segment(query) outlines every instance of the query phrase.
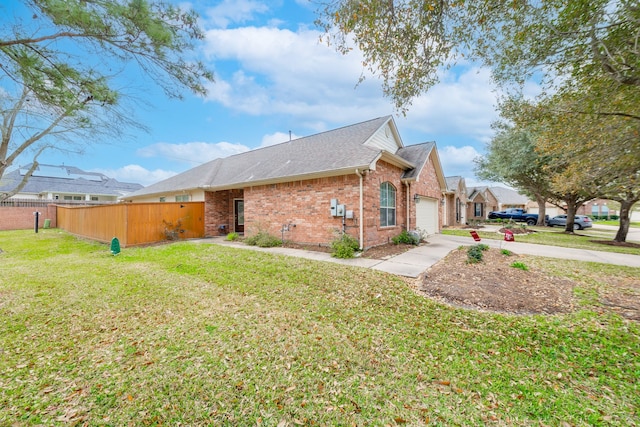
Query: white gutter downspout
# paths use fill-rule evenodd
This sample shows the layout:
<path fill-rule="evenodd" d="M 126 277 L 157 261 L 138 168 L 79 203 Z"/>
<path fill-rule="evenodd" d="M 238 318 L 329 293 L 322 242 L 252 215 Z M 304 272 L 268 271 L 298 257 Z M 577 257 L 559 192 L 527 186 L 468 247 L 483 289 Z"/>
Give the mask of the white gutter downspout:
<path fill-rule="evenodd" d="M 407 182 L 406 185 L 407 190 L 406 190 L 407 210 L 406 208 L 407 218 L 407 226 L 406 230 L 408 233 L 411 229 L 410 224 L 410 211 L 411 207 L 410 190 L 410 182 Z"/>
<path fill-rule="evenodd" d="M 360 193 L 359 191 L 359 239 L 360 245 L 359 250 L 363 250 L 364 227 L 363 222 L 363 174 L 357 169 L 354 171 L 359 178 Z"/>

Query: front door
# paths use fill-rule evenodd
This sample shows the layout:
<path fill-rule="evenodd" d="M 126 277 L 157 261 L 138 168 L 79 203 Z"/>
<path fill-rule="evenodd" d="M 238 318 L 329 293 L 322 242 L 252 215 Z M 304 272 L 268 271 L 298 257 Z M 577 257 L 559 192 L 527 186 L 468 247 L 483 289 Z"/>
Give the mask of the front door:
<path fill-rule="evenodd" d="M 244 201 L 240 199 L 236 199 L 234 202 L 234 231 L 237 233 L 244 233 Z"/>

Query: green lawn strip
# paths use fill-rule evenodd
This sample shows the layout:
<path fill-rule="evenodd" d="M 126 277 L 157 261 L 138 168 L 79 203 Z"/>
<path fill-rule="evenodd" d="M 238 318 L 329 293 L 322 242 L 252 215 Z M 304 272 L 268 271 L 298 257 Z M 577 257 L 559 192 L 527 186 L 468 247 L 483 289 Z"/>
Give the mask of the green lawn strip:
<path fill-rule="evenodd" d="M 607 225 L 619 227 L 621 221 L 617 220 L 594 220 L 595 225 L 596 224 L 603 225 Z M 640 228 L 640 223 L 638 222 L 630 222 L 630 227 Z"/>
<path fill-rule="evenodd" d="M 115 258 L 109 254 L 107 246 L 81 241 L 59 233 L 45 239 L 24 233 L 0 233 L 2 272 L 0 287 L 0 424 L 55 425 L 83 422 L 93 425 L 156 424 L 221 425 L 276 425 L 282 421 L 307 425 L 359 425 L 412 424 L 477 425 L 491 422 L 516 425 L 549 424 L 631 425 L 637 415 L 639 327 L 616 316 L 586 311 L 559 317 L 502 316 L 445 307 L 415 294 L 404 281 L 378 272 L 211 245 L 185 243 L 125 250 Z"/>
<path fill-rule="evenodd" d="M 562 230 L 557 229 L 553 230 L 541 227 L 528 227 L 538 232 L 526 234 L 515 234 L 515 241 L 518 242 L 539 244 L 600 251 L 640 255 L 640 249 L 634 248 L 614 246 L 603 244 L 593 243 L 592 240 L 613 240 L 614 233 L 610 232 L 606 232 L 586 230 L 578 231 L 573 234 L 566 233 Z M 500 240 L 504 239 L 504 234 L 491 231 L 482 231 L 481 229 L 477 231 L 481 238 L 496 240 Z M 441 234 L 469 237 L 469 230 L 453 229 L 444 229 Z"/>

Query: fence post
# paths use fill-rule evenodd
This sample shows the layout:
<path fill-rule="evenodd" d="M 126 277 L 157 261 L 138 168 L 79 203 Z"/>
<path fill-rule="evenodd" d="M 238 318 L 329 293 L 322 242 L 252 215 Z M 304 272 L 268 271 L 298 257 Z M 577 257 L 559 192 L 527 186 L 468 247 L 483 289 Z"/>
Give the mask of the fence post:
<path fill-rule="evenodd" d="M 39 217 L 40 212 L 37 211 L 33 213 L 34 215 L 35 221 L 34 225 L 34 229 L 35 233 L 38 233 Z"/>

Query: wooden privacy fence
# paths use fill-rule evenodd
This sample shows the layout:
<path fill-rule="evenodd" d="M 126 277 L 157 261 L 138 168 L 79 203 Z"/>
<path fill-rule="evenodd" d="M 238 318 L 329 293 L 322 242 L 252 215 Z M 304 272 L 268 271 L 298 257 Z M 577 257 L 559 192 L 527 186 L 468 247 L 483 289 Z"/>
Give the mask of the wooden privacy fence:
<path fill-rule="evenodd" d="M 183 202 L 181 203 L 140 203 L 94 206 L 71 207 L 63 206 L 57 206 L 57 226 L 73 234 L 102 242 L 110 242 L 113 237 L 117 237 L 122 247 L 154 243 L 161 241 L 204 237 L 204 202 Z"/>

